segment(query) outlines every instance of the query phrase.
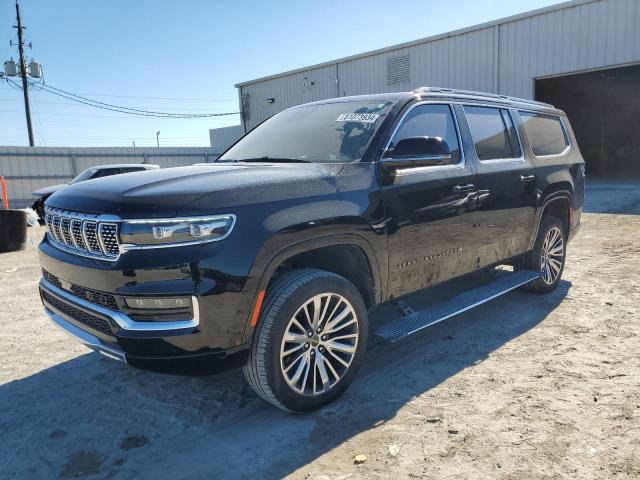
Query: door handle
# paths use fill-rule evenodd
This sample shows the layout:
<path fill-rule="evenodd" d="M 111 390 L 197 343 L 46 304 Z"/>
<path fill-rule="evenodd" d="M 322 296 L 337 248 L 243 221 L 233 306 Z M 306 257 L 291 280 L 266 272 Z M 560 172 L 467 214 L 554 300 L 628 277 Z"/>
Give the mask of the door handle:
<path fill-rule="evenodd" d="M 536 175 L 520 175 L 520 178 L 523 183 L 527 183 L 532 182 L 536 180 Z"/>
<path fill-rule="evenodd" d="M 453 192 L 456 193 L 469 192 L 475 190 L 475 185 L 473 184 L 466 184 L 464 185 L 455 185 L 453 188 Z"/>

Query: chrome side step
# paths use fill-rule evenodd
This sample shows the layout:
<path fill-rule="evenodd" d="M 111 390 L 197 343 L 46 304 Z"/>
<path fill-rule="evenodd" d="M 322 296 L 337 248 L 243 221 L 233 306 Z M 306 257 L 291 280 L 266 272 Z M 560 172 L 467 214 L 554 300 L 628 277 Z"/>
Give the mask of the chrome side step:
<path fill-rule="evenodd" d="M 413 313 L 402 317 L 397 320 L 381 326 L 375 333 L 376 336 L 388 341 L 394 342 L 414 333 L 480 305 L 515 289 L 540 277 L 540 272 L 522 270 L 508 275 L 493 282 L 465 292 L 435 307 Z"/>

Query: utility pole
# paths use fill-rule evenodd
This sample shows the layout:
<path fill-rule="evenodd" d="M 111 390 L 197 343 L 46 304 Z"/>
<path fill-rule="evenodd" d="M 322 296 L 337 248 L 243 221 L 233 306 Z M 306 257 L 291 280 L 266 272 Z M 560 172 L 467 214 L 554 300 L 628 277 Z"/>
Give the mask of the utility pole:
<path fill-rule="evenodd" d="M 17 0 L 16 1 L 16 7 L 17 25 L 13 27 L 18 29 L 18 43 L 19 55 L 20 69 L 22 81 L 25 110 L 30 147 L 34 147 L 34 139 L 32 126 L 28 91 L 27 70 L 27 65 L 24 56 L 24 51 L 23 28 L 21 21 L 20 8 Z"/>
<path fill-rule="evenodd" d="M 156 137 L 157 141 L 157 146 L 159 149 L 159 137 L 160 131 L 157 131 Z"/>

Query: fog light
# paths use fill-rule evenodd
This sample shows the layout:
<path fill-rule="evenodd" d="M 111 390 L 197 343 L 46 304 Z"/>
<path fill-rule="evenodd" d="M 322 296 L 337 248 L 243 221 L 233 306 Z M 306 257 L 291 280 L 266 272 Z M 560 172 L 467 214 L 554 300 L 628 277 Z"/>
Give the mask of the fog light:
<path fill-rule="evenodd" d="M 186 297 L 170 298 L 166 297 L 146 298 L 129 297 L 125 299 L 126 305 L 131 308 L 138 309 L 176 309 L 191 308 L 191 297 Z"/>

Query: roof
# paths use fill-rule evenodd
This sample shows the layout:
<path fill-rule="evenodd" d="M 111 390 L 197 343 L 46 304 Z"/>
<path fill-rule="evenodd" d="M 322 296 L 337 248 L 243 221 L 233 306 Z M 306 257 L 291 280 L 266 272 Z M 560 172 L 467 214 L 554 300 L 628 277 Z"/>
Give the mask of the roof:
<path fill-rule="evenodd" d="M 513 22 L 519 20 L 566 9 L 585 4 L 597 2 L 602 0 L 572 0 L 496 20 L 457 30 L 391 46 L 329 61 L 283 72 L 246 81 L 235 84 L 236 88 L 259 82 L 304 72 L 314 69 L 363 58 L 379 54 L 447 38 L 461 35 L 480 30 Z"/>
<path fill-rule="evenodd" d="M 88 168 L 91 169 L 96 169 L 119 168 L 125 168 L 138 167 L 136 168 L 142 167 L 146 169 L 153 169 L 160 168 L 159 165 L 150 164 L 132 163 L 124 163 L 122 164 L 118 164 L 96 165 Z"/>
<path fill-rule="evenodd" d="M 555 109 L 553 105 L 535 100 L 513 97 L 506 95 L 491 93 L 458 89 L 445 88 L 439 87 L 420 87 L 410 92 L 413 94 L 432 97 L 444 97 L 457 99 L 499 103 L 522 107 L 530 108 Z"/>
<path fill-rule="evenodd" d="M 413 92 L 395 92 L 391 93 L 365 94 L 342 97 L 336 97 L 320 100 L 299 105 L 290 108 L 295 108 L 299 106 L 315 105 L 319 104 L 336 103 L 343 103 L 359 101 L 398 101 L 413 95 Z"/>
<path fill-rule="evenodd" d="M 340 97 L 325 99 L 295 106 L 290 108 L 305 107 L 311 105 L 316 105 L 334 103 L 344 103 L 358 101 L 390 101 L 395 102 L 412 98 L 436 98 L 450 100 L 473 101 L 488 103 L 493 103 L 512 106 L 516 108 L 538 110 L 552 111 L 559 114 L 563 113 L 550 104 L 533 100 L 507 96 L 498 94 L 467 90 L 436 87 L 420 87 L 410 92 L 401 92 L 377 94 L 367 94 L 344 97 Z"/>

